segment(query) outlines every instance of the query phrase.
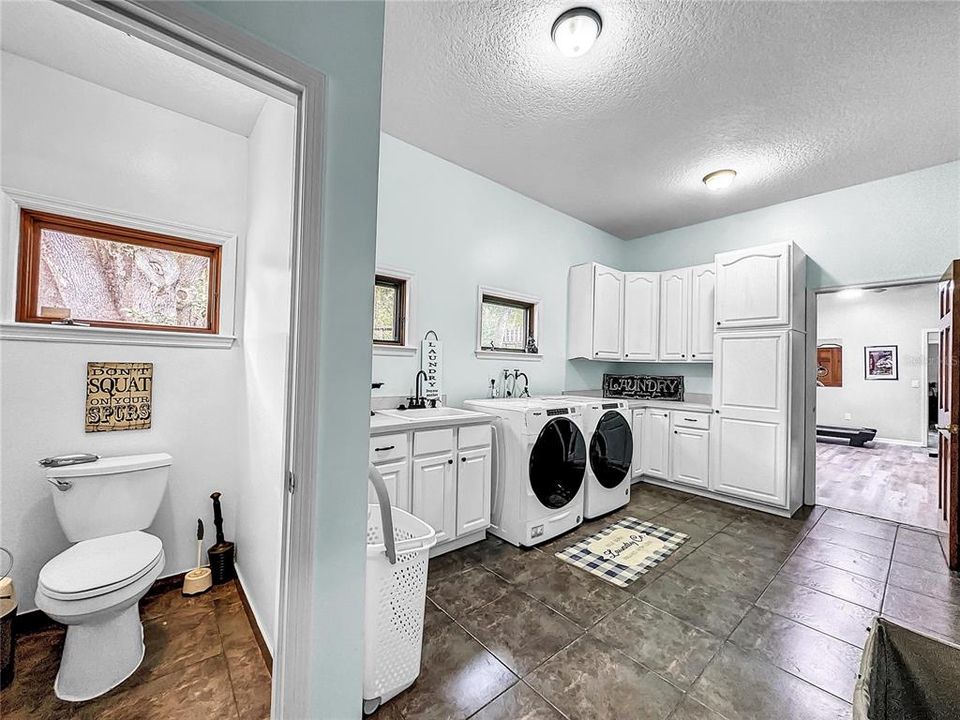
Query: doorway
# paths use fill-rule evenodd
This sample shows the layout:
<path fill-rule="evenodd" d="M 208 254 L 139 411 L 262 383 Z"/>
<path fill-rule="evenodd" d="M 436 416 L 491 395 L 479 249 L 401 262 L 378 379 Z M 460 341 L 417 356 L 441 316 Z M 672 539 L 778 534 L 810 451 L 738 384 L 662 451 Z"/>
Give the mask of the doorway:
<path fill-rule="evenodd" d="M 816 425 L 816 504 L 934 531 L 944 532 L 936 454 L 931 447 L 931 408 L 935 409 L 938 356 L 933 329 L 939 320 L 937 283 L 861 288 L 844 288 L 818 293 L 816 297 Z"/>

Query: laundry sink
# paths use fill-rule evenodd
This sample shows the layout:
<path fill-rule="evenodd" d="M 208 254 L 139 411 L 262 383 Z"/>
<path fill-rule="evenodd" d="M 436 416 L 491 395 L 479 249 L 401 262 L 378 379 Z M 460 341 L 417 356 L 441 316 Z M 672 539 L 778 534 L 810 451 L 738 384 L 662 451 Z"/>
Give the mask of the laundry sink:
<path fill-rule="evenodd" d="M 399 417 L 395 415 L 389 415 L 377 410 L 375 414 L 370 417 L 370 426 L 372 429 L 390 425 L 396 425 L 400 422 L 408 422 L 412 421 L 412 418 Z"/>
<path fill-rule="evenodd" d="M 412 421 L 415 420 L 438 420 L 453 419 L 477 416 L 481 414 L 473 411 L 447 407 L 440 407 L 436 408 L 430 408 L 399 410 L 384 410 L 378 411 L 378 415 L 388 416 L 394 418 Z"/>

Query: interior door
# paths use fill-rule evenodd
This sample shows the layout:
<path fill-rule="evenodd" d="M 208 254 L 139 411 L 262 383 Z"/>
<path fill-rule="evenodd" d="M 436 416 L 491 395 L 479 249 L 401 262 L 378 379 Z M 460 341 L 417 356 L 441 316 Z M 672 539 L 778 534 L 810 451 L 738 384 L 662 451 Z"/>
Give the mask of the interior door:
<path fill-rule="evenodd" d="M 623 273 L 597 264 L 594 269 L 593 356 L 597 359 L 618 359 L 622 358 L 623 342 L 622 320 L 623 316 L 623 287 L 624 277 Z"/>
<path fill-rule="evenodd" d="M 960 427 L 960 374 L 956 365 L 960 360 L 960 315 L 957 311 L 957 305 L 960 300 L 960 260 L 954 260 L 943 276 L 939 285 L 940 337 L 940 366 L 938 410 L 940 502 L 944 519 L 948 526 L 947 557 L 951 570 L 960 570 L 960 486 L 957 475 L 960 470 L 958 434 Z"/>
<path fill-rule="evenodd" d="M 633 361 L 658 361 L 660 273 L 650 272 L 625 273 L 624 322 L 624 358 Z"/>

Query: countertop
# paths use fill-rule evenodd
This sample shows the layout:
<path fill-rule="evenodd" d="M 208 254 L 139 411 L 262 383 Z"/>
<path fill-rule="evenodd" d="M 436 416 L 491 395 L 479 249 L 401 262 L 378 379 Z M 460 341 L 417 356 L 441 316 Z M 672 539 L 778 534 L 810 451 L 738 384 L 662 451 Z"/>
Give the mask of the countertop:
<path fill-rule="evenodd" d="M 686 393 L 684 401 L 647 400 L 643 399 L 628 399 L 629 409 L 650 408 L 673 410 L 684 410 L 694 412 L 713 412 L 711 394 L 693 393 Z M 564 392 L 564 395 L 603 398 L 603 390 L 579 390 Z"/>
<path fill-rule="evenodd" d="M 385 415 L 375 411 L 375 414 L 370 417 L 370 435 L 380 435 L 390 433 L 464 426 L 491 423 L 495 418 L 490 414 L 459 409 L 454 409 L 456 415 L 433 418 L 402 418 Z"/>

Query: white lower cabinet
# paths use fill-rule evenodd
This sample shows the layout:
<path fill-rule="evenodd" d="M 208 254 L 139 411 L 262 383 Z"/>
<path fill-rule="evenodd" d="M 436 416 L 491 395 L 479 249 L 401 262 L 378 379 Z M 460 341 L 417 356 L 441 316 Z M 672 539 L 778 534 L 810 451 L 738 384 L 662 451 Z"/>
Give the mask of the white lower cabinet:
<path fill-rule="evenodd" d="M 456 540 L 485 530 L 490 525 L 491 485 L 491 433 L 489 425 L 472 425 L 459 428 L 445 428 L 371 437 L 370 461 L 381 471 L 393 506 L 413 513 L 436 530 L 438 547 Z M 376 503 L 376 497 L 371 486 L 368 502 Z"/>
<path fill-rule="evenodd" d="M 644 413 L 643 422 L 641 430 L 641 441 L 640 460 L 641 474 L 666 480 L 669 479 L 669 459 L 670 417 L 669 412 L 647 408 Z"/>
<path fill-rule="evenodd" d="M 491 484 L 491 450 L 489 446 L 467 450 L 462 450 L 458 453 L 456 521 L 456 530 L 458 537 L 486 528 L 490 522 Z"/>
<path fill-rule="evenodd" d="M 392 505 L 406 511 L 410 511 L 409 463 L 407 458 L 385 463 L 375 463 L 385 482 Z M 377 499 L 373 486 L 368 484 L 368 503 L 377 504 Z"/>
<path fill-rule="evenodd" d="M 709 431 L 675 426 L 671 440 L 671 467 L 670 478 L 673 482 L 705 488 L 708 486 L 710 457 L 710 440 Z"/>
<path fill-rule="evenodd" d="M 456 480 L 453 453 L 413 459 L 412 502 L 411 510 L 414 515 L 428 523 L 436 532 L 438 544 L 449 540 L 456 536 Z"/>

